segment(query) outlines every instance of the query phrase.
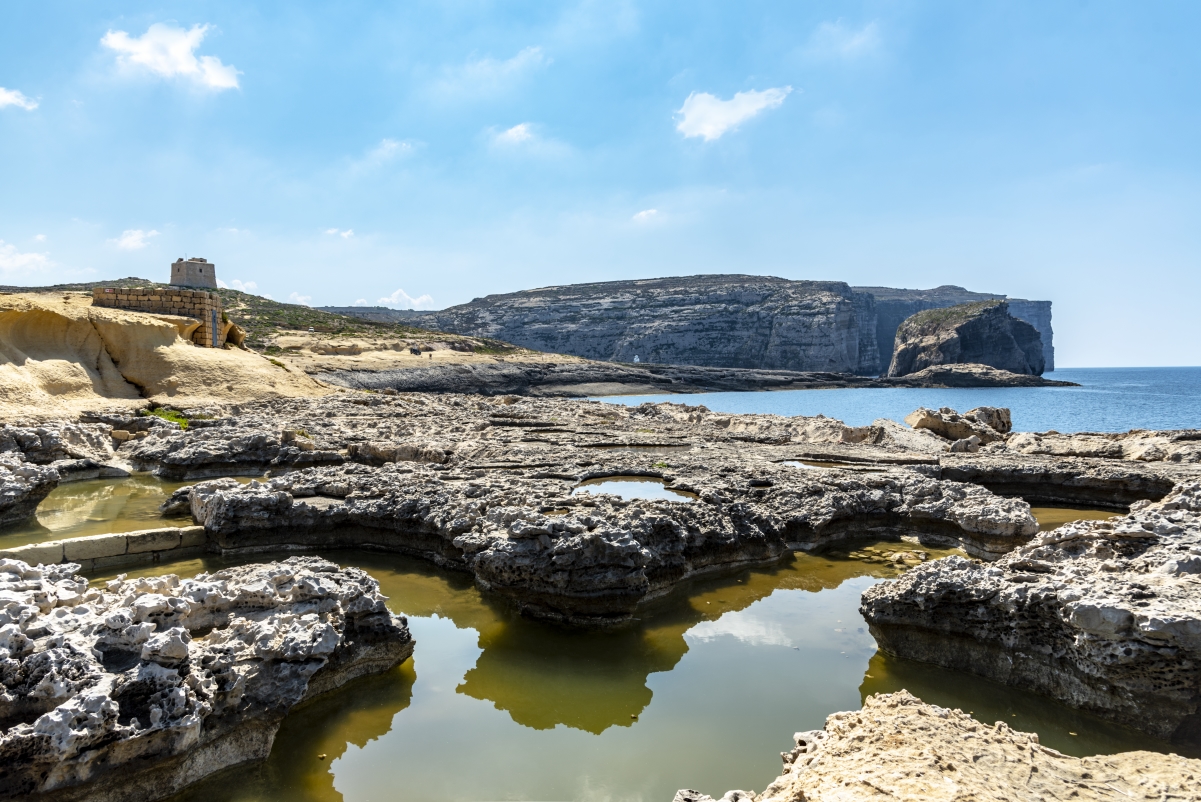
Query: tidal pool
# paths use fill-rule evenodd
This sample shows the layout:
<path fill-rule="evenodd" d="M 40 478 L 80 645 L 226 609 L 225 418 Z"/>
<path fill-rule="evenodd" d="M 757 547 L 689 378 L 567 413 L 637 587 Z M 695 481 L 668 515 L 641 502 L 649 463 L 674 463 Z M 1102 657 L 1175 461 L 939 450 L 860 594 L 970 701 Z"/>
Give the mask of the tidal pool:
<path fill-rule="evenodd" d="M 87 480 L 59 485 L 38 506 L 35 518 L 25 523 L 0 529 L 0 548 L 10 548 L 21 545 L 65 538 L 124 532 L 169 525 L 191 525 L 191 515 L 163 516 L 158 510 L 159 506 L 174 490 L 196 482 L 168 482 L 146 474 L 124 478 Z"/>
<path fill-rule="evenodd" d="M 344 565 L 359 565 L 378 579 L 393 611 L 406 614 L 417 643 L 414 658 L 387 675 L 357 681 L 296 711 L 286 719 L 266 764 L 226 772 L 177 798 L 174 802 L 300 802 L 411 799 L 468 800 L 670 800 L 678 788 L 691 787 L 719 795 L 732 787 L 761 789 L 780 773 L 779 752 L 790 747 L 792 732 L 820 728 L 830 713 L 859 708 L 865 695 L 907 689 L 929 702 L 966 709 L 988 725 L 1002 719 L 1014 727 L 1039 733 L 1043 744 L 1077 755 L 1139 749 L 1168 750 L 1168 746 L 1040 697 L 962 674 L 879 654 L 858 611 L 860 594 L 873 583 L 899 573 L 892 558 L 922 552 L 930 559 L 953 553 L 902 542 L 860 542 L 838 554 L 797 554 L 783 564 L 695 582 L 648 608 L 638 623 L 614 632 L 579 632 L 528 620 L 476 589 L 470 578 L 409 558 L 333 550 L 324 555 Z M 217 557 L 149 567 L 141 572 L 191 574 L 228 564 Z"/>
<path fill-rule="evenodd" d="M 695 494 L 666 487 L 663 480 L 651 477 L 631 476 L 611 476 L 591 479 L 581 482 L 573 489 L 572 495 L 583 493 L 601 493 L 617 495 L 626 500 L 639 499 L 665 500 L 681 502 L 690 502 L 696 498 Z"/>
<path fill-rule="evenodd" d="M 1104 520 L 1122 513 L 1112 510 L 1105 510 L 1089 508 L 1063 507 L 1037 507 L 1031 506 L 1031 513 L 1039 524 L 1040 531 L 1049 531 L 1069 522 L 1080 520 Z"/>

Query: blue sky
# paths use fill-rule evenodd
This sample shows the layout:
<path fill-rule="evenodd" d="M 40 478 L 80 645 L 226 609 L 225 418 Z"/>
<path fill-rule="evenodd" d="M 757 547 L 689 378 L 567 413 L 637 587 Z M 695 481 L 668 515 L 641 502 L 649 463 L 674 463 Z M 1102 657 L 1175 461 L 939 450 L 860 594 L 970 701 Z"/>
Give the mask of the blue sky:
<path fill-rule="evenodd" d="M 267 3 L 5 3 L 0 14 L 0 283 L 36 284 L 134 275 L 164 280 L 176 256 L 206 256 L 227 283 L 316 305 L 366 303 L 439 308 L 490 293 L 563 283 L 711 272 L 749 273 L 910 287 L 952 284 L 1054 302 L 1058 362 L 1063 366 L 1201 364 L 1201 223 L 1201 47 L 1201 5 L 1190 2 L 912 2 L 610 2 Z"/>

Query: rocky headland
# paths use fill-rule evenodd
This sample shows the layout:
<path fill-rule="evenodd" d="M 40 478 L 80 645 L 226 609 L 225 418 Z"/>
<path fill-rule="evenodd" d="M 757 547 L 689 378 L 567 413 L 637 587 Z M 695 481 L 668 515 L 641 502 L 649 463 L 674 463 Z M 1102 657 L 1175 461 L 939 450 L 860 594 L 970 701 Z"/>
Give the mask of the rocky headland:
<path fill-rule="evenodd" d="M 0 558 L 0 799 L 151 802 L 232 765 L 266 759 L 281 721 L 292 707 L 364 675 L 389 670 L 411 656 L 413 643 L 405 620 L 389 614 L 375 580 L 357 568 L 343 569 L 317 557 L 297 557 L 281 562 L 231 568 L 185 580 L 172 575 L 138 579 L 120 578 L 92 587 L 74 565 L 37 566 Z"/>
<path fill-rule="evenodd" d="M 898 329 L 887 374 L 891 377 L 909 375 L 933 366 L 964 363 L 981 364 L 1018 374 L 1041 375 L 1046 367 L 1043 344 L 1038 330 L 1033 326 L 1012 316 L 1006 301 L 983 301 L 920 312 L 905 320 Z"/>
<path fill-rule="evenodd" d="M 924 802 L 931 800 L 990 802 L 1078 800 L 1084 802 L 1120 799 L 1161 800 L 1192 800 L 1201 798 L 1201 760 L 1142 751 L 1077 758 L 1040 745 L 1038 735 L 1015 730 L 1002 721 L 988 726 L 959 710 L 928 705 L 905 691 L 867 697 L 861 710 L 830 715 L 823 730 L 795 733 L 793 748 L 782 753 L 784 772 L 761 793 L 730 790 L 719 802 L 855 802 L 873 800 Z M 674 802 L 714 802 L 714 798 L 698 791 L 680 790 Z"/>
<path fill-rule="evenodd" d="M 853 288 L 841 282 L 793 281 L 769 276 L 703 275 L 557 286 L 487 297 L 436 312 L 404 314 L 405 322 L 433 329 L 494 338 L 543 351 L 575 355 L 599 361 L 633 362 L 635 355 L 645 362 L 715 367 L 746 367 L 765 370 L 820 371 L 878 376 L 887 369 L 901 309 L 919 310 L 1002 297 L 968 292 L 955 286 L 923 291 Z M 1051 341 L 1049 302 L 1018 302 L 1037 310 L 1036 325 L 1045 325 L 1044 339 Z M 877 309 L 880 302 L 887 307 L 883 317 Z M 379 318 L 380 311 L 364 313 Z M 887 298 L 878 303 L 876 292 Z"/>

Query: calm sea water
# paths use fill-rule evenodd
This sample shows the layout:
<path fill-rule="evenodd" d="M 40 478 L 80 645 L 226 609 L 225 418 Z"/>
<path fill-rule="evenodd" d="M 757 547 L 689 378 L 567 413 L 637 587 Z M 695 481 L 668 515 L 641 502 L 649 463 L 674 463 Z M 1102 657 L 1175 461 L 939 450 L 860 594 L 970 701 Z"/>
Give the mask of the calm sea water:
<path fill-rule="evenodd" d="M 1201 367 L 1173 367 L 1169 368 L 1066 368 L 1047 374 L 1047 378 L 1077 382 L 1081 387 L 937 389 L 845 389 L 763 392 L 729 392 L 688 395 L 659 395 L 607 397 L 596 400 L 629 405 L 662 401 L 704 405 L 713 410 L 728 413 L 766 413 L 788 416 L 823 414 L 851 425 L 866 425 L 878 418 L 900 419 L 918 407 L 950 407 L 962 412 L 981 405 L 1010 407 L 1015 431 L 1123 431 L 1134 428 L 1153 429 L 1201 428 Z"/>

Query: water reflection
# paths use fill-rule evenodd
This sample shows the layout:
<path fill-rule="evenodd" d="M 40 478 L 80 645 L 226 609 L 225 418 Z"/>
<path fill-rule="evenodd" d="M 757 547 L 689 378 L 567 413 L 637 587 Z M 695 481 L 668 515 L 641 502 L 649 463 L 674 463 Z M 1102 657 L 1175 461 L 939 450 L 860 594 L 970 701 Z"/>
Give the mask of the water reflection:
<path fill-rule="evenodd" d="M 143 474 L 126 478 L 86 480 L 62 485 L 56 488 L 39 504 L 35 518 L 28 522 L 0 530 L 0 548 L 11 548 L 21 545 L 65 538 L 125 532 L 171 525 L 179 526 L 190 525 L 192 521 L 190 514 L 163 516 L 157 508 L 175 489 L 195 483 L 166 481 Z M 246 483 L 250 479 L 238 479 Z"/>
<path fill-rule="evenodd" d="M 637 476 L 612 476 L 589 479 L 579 483 L 572 491 L 572 495 L 583 493 L 602 493 L 616 495 L 626 500 L 639 499 L 664 500 L 689 502 L 695 499 L 696 495 L 692 493 L 667 487 L 662 479 Z"/>
<path fill-rule="evenodd" d="M 339 563 L 361 566 L 378 579 L 392 609 L 407 614 L 417 642 L 414 660 L 392 675 L 349 687 L 286 719 L 268 764 L 229 781 L 212 781 L 186 799 L 218 802 L 413 799 L 669 799 L 682 786 L 722 794 L 728 787 L 764 786 L 779 773 L 778 755 L 795 731 L 821 727 L 832 712 L 858 708 L 864 694 L 906 688 L 931 702 L 970 710 L 987 723 L 1003 718 L 1016 727 L 1038 731 L 1046 744 L 1074 754 L 1167 746 L 1130 734 L 1040 697 L 933 667 L 880 655 L 857 610 L 862 592 L 883 577 L 895 576 L 920 553 L 934 559 L 948 553 L 901 542 L 859 543 L 838 554 L 798 554 L 781 565 L 695 581 L 645 609 L 640 621 L 617 632 L 583 633 L 527 620 L 479 591 L 469 578 L 405 557 L 343 552 L 325 554 Z M 147 573 L 211 571 L 226 561 L 209 558 L 143 569 Z"/>

